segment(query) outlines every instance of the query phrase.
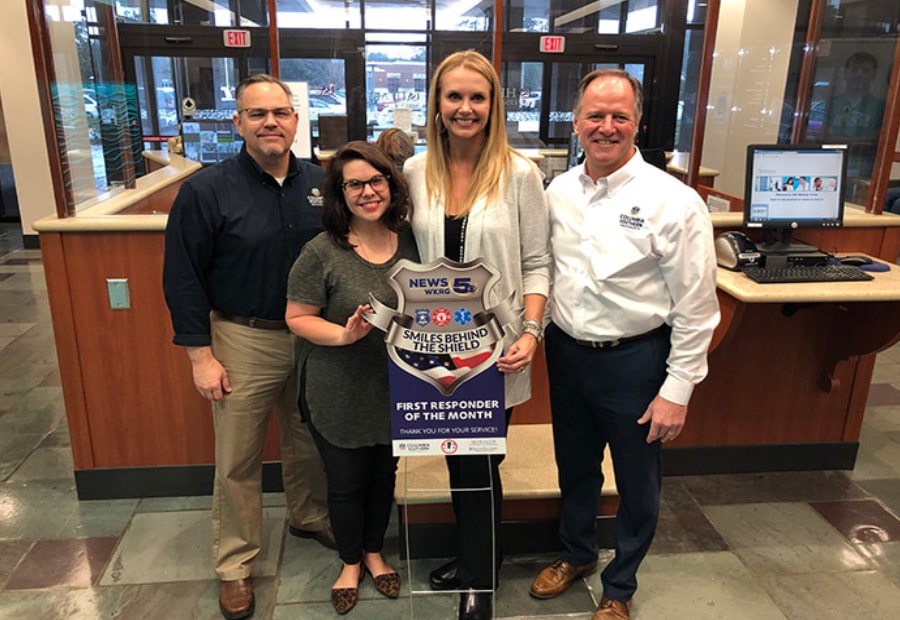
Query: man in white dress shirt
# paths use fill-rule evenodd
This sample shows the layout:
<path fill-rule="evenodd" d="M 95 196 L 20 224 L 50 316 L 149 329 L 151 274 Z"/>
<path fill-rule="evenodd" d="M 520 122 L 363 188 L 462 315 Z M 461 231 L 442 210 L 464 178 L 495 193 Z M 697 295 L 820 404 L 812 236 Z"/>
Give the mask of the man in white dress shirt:
<path fill-rule="evenodd" d="M 604 69 L 592 72 L 581 80 L 574 105 L 574 127 L 585 153 L 585 162 L 553 180 L 547 191 L 554 267 L 551 301 L 551 322 L 546 337 L 555 451 L 563 502 L 560 525 L 563 555 L 539 574 L 530 588 L 532 596 L 542 599 L 560 595 L 578 578 L 596 570 L 598 550 L 596 516 L 603 481 L 601 463 L 605 445 L 610 445 L 620 502 L 615 529 L 615 557 L 602 572 L 603 596 L 592 620 L 630 618 L 631 600 L 637 587 L 636 574 L 656 531 L 662 474 L 661 443 L 675 439 L 683 428 L 693 387 L 707 375 L 707 349 L 719 317 L 712 227 L 705 204 L 694 190 L 643 160 L 634 143 L 642 111 L 641 84 L 624 71 Z"/>

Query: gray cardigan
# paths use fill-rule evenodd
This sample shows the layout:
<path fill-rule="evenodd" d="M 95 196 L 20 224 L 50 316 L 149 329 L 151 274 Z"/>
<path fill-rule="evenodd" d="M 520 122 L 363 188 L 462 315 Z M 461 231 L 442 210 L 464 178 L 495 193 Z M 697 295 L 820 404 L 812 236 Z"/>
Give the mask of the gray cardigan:
<path fill-rule="evenodd" d="M 540 171 L 532 162 L 513 154 L 508 177 L 500 181 L 503 185 L 498 203 L 487 205 L 483 198 L 476 202 L 468 218 L 463 260 L 470 261 L 482 256 L 500 270 L 501 278 L 490 293 L 487 303 L 493 307 L 514 292 L 515 310 L 524 310 L 523 295 L 531 294 L 549 295 L 551 261 L 549 251 L 549 220 Z M 408 159 L 402 171 L 409 183 L 411 200 L 414 206 L 413 229 L 422 262 L 428 262 L 444 255 L 444 205 L 439 201 L 429 203 L 426 196 L 425 175 L 425 152 Z M 506 375 L 506 407 L 512 407 L 528 400 L 531 395 L 530 364 L 525 372 Z M 522 323 L 520 319 L 504 337 L 504 348 L 511 346 L 521 334 Z"/>

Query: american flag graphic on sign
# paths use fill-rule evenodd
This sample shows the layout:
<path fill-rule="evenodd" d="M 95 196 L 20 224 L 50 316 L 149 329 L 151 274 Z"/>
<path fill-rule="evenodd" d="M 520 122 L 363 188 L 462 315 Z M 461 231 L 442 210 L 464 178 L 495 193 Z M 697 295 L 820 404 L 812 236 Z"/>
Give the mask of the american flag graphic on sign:
<path fill-rule="evenodd" d="M 403 362 L 432 379 L 448 390 L 457 382 L 463 379 L 472 369 L 489 360 L 493 353 L 495 346 L 491 345 L 490 347 L 461 355 L 431 354 L 419 353 L 395 347 L 395 351 Z"/>

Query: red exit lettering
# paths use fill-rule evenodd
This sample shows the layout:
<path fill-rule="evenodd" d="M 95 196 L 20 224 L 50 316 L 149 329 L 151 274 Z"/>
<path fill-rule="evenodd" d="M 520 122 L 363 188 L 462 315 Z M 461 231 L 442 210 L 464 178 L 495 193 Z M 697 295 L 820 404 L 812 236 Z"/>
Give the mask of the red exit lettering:
<path fill-rule="evenodd" d="M 247 30 L 226 29 L 223 34 L 225 47 L 240 47 L 245 48 L 250 47 L 250 32 Z"/>
<path fill-rule="evenodd" d="M 542 36 L 540 39 L 540 51 L 544 53 L 563 53 L 565 48 L 565 37 L 561 36 Z"/>

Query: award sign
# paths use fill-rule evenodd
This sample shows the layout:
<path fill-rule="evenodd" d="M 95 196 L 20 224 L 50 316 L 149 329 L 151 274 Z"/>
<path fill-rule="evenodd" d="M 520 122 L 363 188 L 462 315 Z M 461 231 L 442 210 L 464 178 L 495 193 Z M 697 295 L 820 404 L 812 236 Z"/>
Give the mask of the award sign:
<path fill-rule="evenodd" d="M 497 269 L 484 260 L 462 263 L 439 258 L 425 265 L 401 259 L 387 274 L 388 283 L 397 293 L 399 306 L 395 311 L 369 296 L 374 312 L 364 318 L 386 333 L 392 413 L 393 452 L 395 456 L 506 453 L 504 379 L 495 364 L 503 352 L 504 327 L 518 318 L 511 308 L 511 298 L 492 308 L 487 307 L 488 294 L 500 277 Z"/>

